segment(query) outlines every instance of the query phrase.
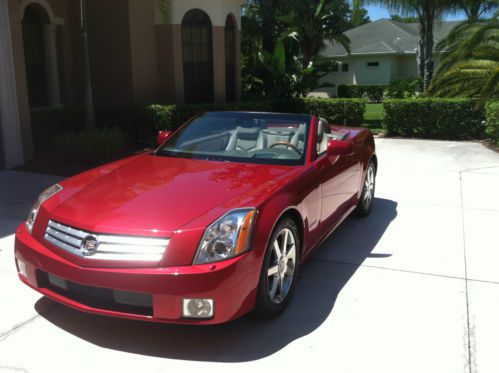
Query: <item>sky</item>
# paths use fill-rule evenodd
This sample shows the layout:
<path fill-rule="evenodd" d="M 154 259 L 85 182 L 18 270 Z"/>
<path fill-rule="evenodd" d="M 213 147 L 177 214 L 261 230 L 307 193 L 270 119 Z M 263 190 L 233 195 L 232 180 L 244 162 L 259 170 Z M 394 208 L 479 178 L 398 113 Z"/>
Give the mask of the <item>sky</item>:
<path fill-rule="evenodd" d="M 374 21 L 383 18 L 388 18 L 389 20 L 391 13 L 385 8 L 375 5 L 365 5 L 364 7 L 368 10 L 368 14 L 371 20 Z M 464 13 L 460 13 L 455 15 L 445 17 L 446 20 L 461 20 L 465 19 L 465 17 Z"/>

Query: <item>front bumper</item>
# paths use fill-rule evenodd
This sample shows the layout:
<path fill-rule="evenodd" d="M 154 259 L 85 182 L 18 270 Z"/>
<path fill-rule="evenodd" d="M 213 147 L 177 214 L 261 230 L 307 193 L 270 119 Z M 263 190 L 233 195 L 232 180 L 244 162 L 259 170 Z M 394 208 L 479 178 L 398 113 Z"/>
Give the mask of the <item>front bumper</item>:
<path fill-rule="evenodd" d="M 99 268 L 79 266 L 51 251 L 27 232 L 23 224 L 17 229 L 15 243 L 15 258 L 26 264 L 25 275 L 19 273 L 19 277 L 24 283 L 48 297 L 56 301 L 81 311 L 110 316 L 157 322 L 191 324 L 219 324 L 238 318 L 253 309 L 255 301 L 261 261 L 257 253 L 263 251 L 254 249 L 238 257 L 220 263 L 186 266 L 150 268 Z M 134 312 L 130 307 L 121 309 L 115 307 L 97 306 L 95 302 L 87 302 L 79 297 L 73 297 L 67 293 L 58 291 L 51 286 L 47 286 L 47 273 L 69 281 L 79 288 L 88 287 L 106 290 L 147 294 L 152 297 L 152 306 L 150 312 Z M 200 298 L 213 299 L 215 312 L 212 319 L 188 319 L 182 317 L 182 299 Z"/>

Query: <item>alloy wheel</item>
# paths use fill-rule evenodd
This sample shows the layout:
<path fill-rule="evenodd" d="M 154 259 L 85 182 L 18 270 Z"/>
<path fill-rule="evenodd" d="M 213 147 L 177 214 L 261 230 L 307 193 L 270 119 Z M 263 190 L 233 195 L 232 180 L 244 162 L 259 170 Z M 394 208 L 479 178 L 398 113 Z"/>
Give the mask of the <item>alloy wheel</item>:
<path fill-rule="evenodd" d="M 287 228 L 283 228 L 276 237 L 273 243 L 272 250 L 267 270 L 267 283 L 268 293 L 271 301 L 276 304 L 279 304 L 285 300 L 291 288 L 296 267 L 296 242 L 292 231 Z"/>

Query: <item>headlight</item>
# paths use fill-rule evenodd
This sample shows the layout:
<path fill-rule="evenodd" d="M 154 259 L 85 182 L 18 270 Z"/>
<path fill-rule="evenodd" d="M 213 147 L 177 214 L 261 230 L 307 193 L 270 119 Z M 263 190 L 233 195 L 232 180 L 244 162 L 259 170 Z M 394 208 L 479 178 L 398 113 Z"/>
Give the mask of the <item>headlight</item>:
<path fill-rule="evenodd" d="M 63 189 L 59 184 L 55 184 L 45 190 L 41 193 L 31 209 L 28 217 L 26 221 L 25 225 L 30 234 L 32 232 L 40 206 L 48 199 L 59 192 Z"/>
<path fill-rule="evenodd" d="M 229 259 L 249 250 L 251 234 L 255 213 L 255 209 L 250 208 L 246 209 L 240 209 L 231 211 L 216 221 L 207 228 L 199 245 L 193 264 L 201 264 L 221 261 Z"/>

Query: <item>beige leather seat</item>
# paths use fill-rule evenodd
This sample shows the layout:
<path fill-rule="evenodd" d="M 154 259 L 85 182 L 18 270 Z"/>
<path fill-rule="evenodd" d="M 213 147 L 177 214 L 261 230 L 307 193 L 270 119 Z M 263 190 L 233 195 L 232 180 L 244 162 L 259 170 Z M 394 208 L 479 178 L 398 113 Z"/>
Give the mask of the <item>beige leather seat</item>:
<path fill-rule="evenodd" d="M 227 145 L 226 150 L 229 151 L 237 150 L 248 151 L 258 149 L 263 149 L 265 145 L 265 139 L 262 133 L 259 128 L 248 128 L 238 127 L 232 134 Z"/>
<path fill-rule="evenodd" d="M 331 133 L 330 125 L 329 124 L 325 119 L 321 118 L 320 119 L 318 125 L 317 146 L 317 154 L 321 154 L 327 151 L 328 141 L 329 143 L 329 138 L 327 135 Z"/>
<path fill-rule="evenodd" d="M 306 133 L 306 125 L 301 123 L 298 129 L 293 136 L 290 142 L 293 146 L 294 145 L 303 153 L 304 149 Z"/>

